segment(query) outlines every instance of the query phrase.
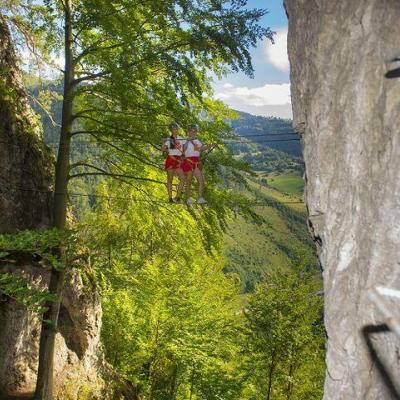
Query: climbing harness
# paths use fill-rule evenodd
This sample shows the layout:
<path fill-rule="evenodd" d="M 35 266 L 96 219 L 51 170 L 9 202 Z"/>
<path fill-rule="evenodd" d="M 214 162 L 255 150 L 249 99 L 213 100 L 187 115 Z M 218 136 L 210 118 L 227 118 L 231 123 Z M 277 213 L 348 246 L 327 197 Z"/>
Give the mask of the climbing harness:
<path fill-rule="evenodd" d="M 187 173 L 193 171 L 197 168 L 201 170 L 202 169 L 202 165 L 200 156 L 200 152 L 202 145 L 201 141 L 197 138 L 187 138 L 185 144 L 183 152 L 183 156 L 184 158 L 182 164 L 182 168 L 183 172 Z M 193 148 L 190 156 L 186 155 L 187 149 L 188 151 L 187 145 L 190 143 Z M 193 142 L 197 140 L 199 144 Z"/>
<path fill-rule="evenodd" d="M 182 164 L 183 159 L 182 154 L 183 156 L 183 145 L 185 144 L 180 143 L 185 141 L 185 139 L 178 137 L 174 138 L 172 136 L 165 140 L 165 145 L 168 141 L 168 154 L 165 160 L 164 166 L 166 170 L 173 170 L 180 169 Z M 171 154 L 172 151 L 180 153 L 181 154 Z"/>
<path fill-rule="evenodd" d="M 192 157 L 185 157 L 183 160 L 181 167 L 183 171 L 183 172 L 187 173 L 191 171 L 193 171 L 197 168 L 201 170 L 202 170 L 203 166 L 202 162 L 200 158 L 201 157 L 194 156 Z"/>

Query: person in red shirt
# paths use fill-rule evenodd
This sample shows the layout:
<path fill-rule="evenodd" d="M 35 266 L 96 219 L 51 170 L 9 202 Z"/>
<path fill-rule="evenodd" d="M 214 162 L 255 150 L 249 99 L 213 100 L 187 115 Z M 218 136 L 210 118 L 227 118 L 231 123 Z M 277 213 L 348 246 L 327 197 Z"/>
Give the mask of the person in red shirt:
<path fill-rule="evenodd" d="M 180 202 L 180 197 L 185 181 L 185 176 L 183 172 L 181 164 L 182 164 L 183 146 L 184 148 L 185 141 L 182 137 L 178 136 L 179 128 L 178 124 L 172 123 L 169 127 L 171 131 L 171 136 L 163 141 L 162 150 L 168 153 L 168 154 L 165 160 L 165 168 L 167 175 L 167 189 L 170 203 L 176 202 Z M 175 200 L 173 197 L 173 179 L 176 174 L 179 178 L 179 183 L 177 189 Z"/>

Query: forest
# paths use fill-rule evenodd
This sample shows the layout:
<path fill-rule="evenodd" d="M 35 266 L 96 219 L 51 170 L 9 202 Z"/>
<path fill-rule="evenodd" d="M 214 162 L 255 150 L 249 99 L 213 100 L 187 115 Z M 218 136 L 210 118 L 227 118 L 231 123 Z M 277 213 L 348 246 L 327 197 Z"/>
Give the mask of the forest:
<path fill-rule="evenodd" d="M 313 242 L 308 232 L 306 210 L 302 200 L 302 157 L 298 140 L 271 144 L 251 135 L 263 134 L 268 138 L 295 138 L 290 121 L 253 116 L 235 111 L 213 98 L 211 78 L 240 70 L 251 76 L 253 71 L 249 50 L 259 40 L 273 40 L 274 32 L 258 23 L 267 10 L 246 8 L 246 1 L 135 1 L 70 0 L 50 1 L 11 0 L 0 4 L 0 20 L 9 29 L 33 117 L 41 132 L 37 140 L 54 163 L 51 222 L 47 227 L 0 234 L 0 263 L 4 266 L 17 251 L 36 255 L 50 270 L 49 287 L 39 290 L 22 276 L 0 269 L 0 293 L 6 300 L 19 302 L 31 313 L 40 316 L 41 332 L 34 400 L 67 399 L 120 399 L 117 388 L 121 381 L 133 386 L 138 399 L 149 400 L 284 400 L 321 399 L 323 390 L 325 342 L 321 275 Z M 107 364 L 118 379 L 101 386 L 100 395 L 75 382 L 79 390 L 74 398 L 65 387 L 54 396 L 53 365 L 59 312 L 63 302 L 63 284 L 71 270 L 76 271 L 87 290 L 95 289 L 100 295 L 102 311 L 101 346 Z M 182 133 L 192 123 L 198 124 L 201 140 L 219 145 L 203 159 L 207 202 L 205 206 L 167 203 L 161 139 L 169 136 L 169 123 L 178 122 Z M 15 101 L 15 94 L 5 78 L 7 70 L 3 67 L 0 96 L 7 104 Z M 23 63 L 23 55 L 30 53 L 28 66 Z"/>

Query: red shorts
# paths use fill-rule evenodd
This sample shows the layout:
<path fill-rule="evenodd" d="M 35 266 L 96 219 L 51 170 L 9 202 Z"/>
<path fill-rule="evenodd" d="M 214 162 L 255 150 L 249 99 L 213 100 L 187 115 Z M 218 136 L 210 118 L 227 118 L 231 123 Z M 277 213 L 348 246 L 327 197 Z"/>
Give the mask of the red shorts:
<path fill-rule="evenodd" d="M 201 157 L 188 157 L 182 161 L 182 170 L 186 173 L 192 171 L 193 171 L 197 168 L 202 169 L 202 164 L 200 158 Z"/>
<path fill-rule="evenodd" d="M 174 156 L 168 155 L 165 161 L 165 170 L 170 170 L 181 169 L 182 161 L 182 157 L 180 156 Z"/>

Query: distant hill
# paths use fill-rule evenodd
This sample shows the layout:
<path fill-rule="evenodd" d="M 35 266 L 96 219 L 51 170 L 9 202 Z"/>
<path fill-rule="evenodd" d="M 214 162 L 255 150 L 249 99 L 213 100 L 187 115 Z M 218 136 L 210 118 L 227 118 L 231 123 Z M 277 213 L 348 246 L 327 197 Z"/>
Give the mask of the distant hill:
<path fill-rule="evenodd" d="M 231 125 L 238 138 L 229 143 L 229 146 L 236 155 L 251 165 L 254 171 L 266 173 L 293 173 L 296 175 L 302 175 L 304 170 L 303 164 L 302 151 L 298 135 L 293 130 L 291 120 L 281 119 L 282 118 L 256 116 L 243 112 L 239 112 L 239 118 L 231 121 Z"/>
<path fill-rule="evenodd" d="M 288 154 L 295 157 L 302 157 L 302 150 L 299 140 L 291 140 L 294 139 L 300 139 L 298 135 L 293 129 L 291 120 L 283 119 L 275 117 L 270 117 L 256 116 L 242 112 L 238 112 L 240 116 L 237 120 L 233 120 L 231 124 L 236 134 L 262 146 L 274 149 Z"/>

